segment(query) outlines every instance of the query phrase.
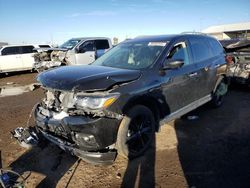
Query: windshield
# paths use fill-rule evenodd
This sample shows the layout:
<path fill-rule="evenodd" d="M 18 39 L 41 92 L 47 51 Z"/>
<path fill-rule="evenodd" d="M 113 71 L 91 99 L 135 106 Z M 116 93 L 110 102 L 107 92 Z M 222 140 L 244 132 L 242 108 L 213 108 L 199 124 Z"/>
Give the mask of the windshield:
<path fill-rule="evenodd" d="M 92 63 L 92 65 L 106 66 L 119 68 L 130 69 L 142 69 L 148 67 L 153 64 L 153 63 L 160 54 L 163 49 L 167 43 L 168 42 L 139 42 L 137 43 L 124 43 L 117 46 L 113 48 L 106 53 L 102 56 Z"/>
<path fill-rule="evenodd" d="M 58 47 L 63 48 L 70 50 L 74 48 L 81 40 L 79 39 L 71 39 L 67 41 Z"/>

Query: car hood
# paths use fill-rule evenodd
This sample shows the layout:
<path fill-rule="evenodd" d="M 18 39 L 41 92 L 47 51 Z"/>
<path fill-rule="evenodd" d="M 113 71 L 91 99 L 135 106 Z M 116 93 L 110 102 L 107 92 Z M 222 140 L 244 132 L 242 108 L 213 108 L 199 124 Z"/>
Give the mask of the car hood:
<path fill-rule="evenodd" d="M 78 65 L 74 66 L 67 66 L 58 68 L 43 72 L 38 75 L 37 79 L 44 87 L 58 90 L 79 91 L 99 91 L 111 89 L 113 85 L 117 85 L 135 80 L 139 78 L 142 73 L 138 70 L 131 70 L 115 68 L 102 66 L 84 65 Z"/>
<path fill-rule="evenodd" d="M 249 48 L 248 50 L 246 49 L 250 47 L 250 40 L 245 40 L 234 39 L 230 40 L 221 40 L 220 42 L 228 54 L 228 52 L 236 52 L 245 51 L 249 52 Z"/>

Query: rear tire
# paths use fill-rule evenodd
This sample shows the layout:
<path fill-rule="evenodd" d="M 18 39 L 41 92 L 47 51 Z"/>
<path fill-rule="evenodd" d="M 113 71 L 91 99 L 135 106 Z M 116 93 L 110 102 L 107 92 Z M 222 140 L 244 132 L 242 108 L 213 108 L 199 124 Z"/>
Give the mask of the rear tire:
<path fill-rule="evenodd" d="M 214 93 L 213 94 L 212 103 L 213 107 L 217 108 L 219 107 L 223 104 L 225 95 L 226 95 L 228 87 L 228 85 L 225 80 L 224 78 L 218 85 Z"/>
<path fill-rule="evenodd" d="M 124 117 L 121 123 L 118 131 L 117 140 L 117 149 L 119 154 L 126 158 L 131 159 L 132 159 L 141 155 L 146 151 L 151 144 L 152 142 L 153 137 L 155 133 L 155 127 L 156 123 L 155 120 L 154 115 L 150 109 L 142 105 L 136 105 L 128 111 L 127 115 Z"/>

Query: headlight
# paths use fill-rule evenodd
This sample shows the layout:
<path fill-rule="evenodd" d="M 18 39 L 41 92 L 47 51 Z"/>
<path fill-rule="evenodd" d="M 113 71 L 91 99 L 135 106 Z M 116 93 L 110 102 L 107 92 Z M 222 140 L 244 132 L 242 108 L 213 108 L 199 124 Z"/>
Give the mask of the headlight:
<path fill-rule="evenodd" d="M 93 110 L 97 109 L 106 108 L 110 106 L 110 105 L 116 101 L 119 96 L 119 94 L 115 93 L 117 94 L 113 94 L 105 96 L 93 96 L 77 95 L 76 98 L 76 103 L 75 101 L 76 106 L 84 108 L 95 109 Z"/>

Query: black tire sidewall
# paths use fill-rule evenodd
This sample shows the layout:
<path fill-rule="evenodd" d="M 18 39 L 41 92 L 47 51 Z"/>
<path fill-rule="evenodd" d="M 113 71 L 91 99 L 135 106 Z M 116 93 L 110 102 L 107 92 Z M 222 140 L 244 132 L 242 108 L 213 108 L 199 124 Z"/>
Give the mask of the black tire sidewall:
<path fill-rule="evenodd" d="M 220 83 L 219 85 L 218 83 L 218 85 L 214 93 L 213 92 L 213 96 L 212 103 L 213 107 L 217 108 L 221 106 L 223 104 L 225 95 L 226 94 L 222 95 L 217 95 L 215 94 L 217 89 L 218 88 L 219 88 L 221 83 L 227 84 L 225 80 L 223 79 Z"/>
<path fill-rule="evenodd" d="M 153 136 L 154 133 L 155 135 L 155 124 L 156 124 L 154 116 L 151 110 L 145 106 L 141 105 L 136 105 L 129 110 L 126 116 L 125 115 L 123 119 L 121 122 L 118 130 L 116 146 L 119 154 L 126 158 L 131 159 L 135 158 L 143 154 L 151 144 Z M 150 117 L 152 123 L 151 126 L 152 132 L 152 136 L 151 136 L 148 144 L 139 152 L 135 154 L 134 153 L 130 153 L 129 150 L 128 146 L 126 143 L 128 130 L 132 119 L 136 117 L 141 114 L 146 115 Z"/>
<path fill-rule="evenodd" d="M 224 100 L 224 95 L 220 95 L 222 96 L 214 96 L 213 101 L 213 103 L 214 107 L 219 107 L 223 104 Z"/>

